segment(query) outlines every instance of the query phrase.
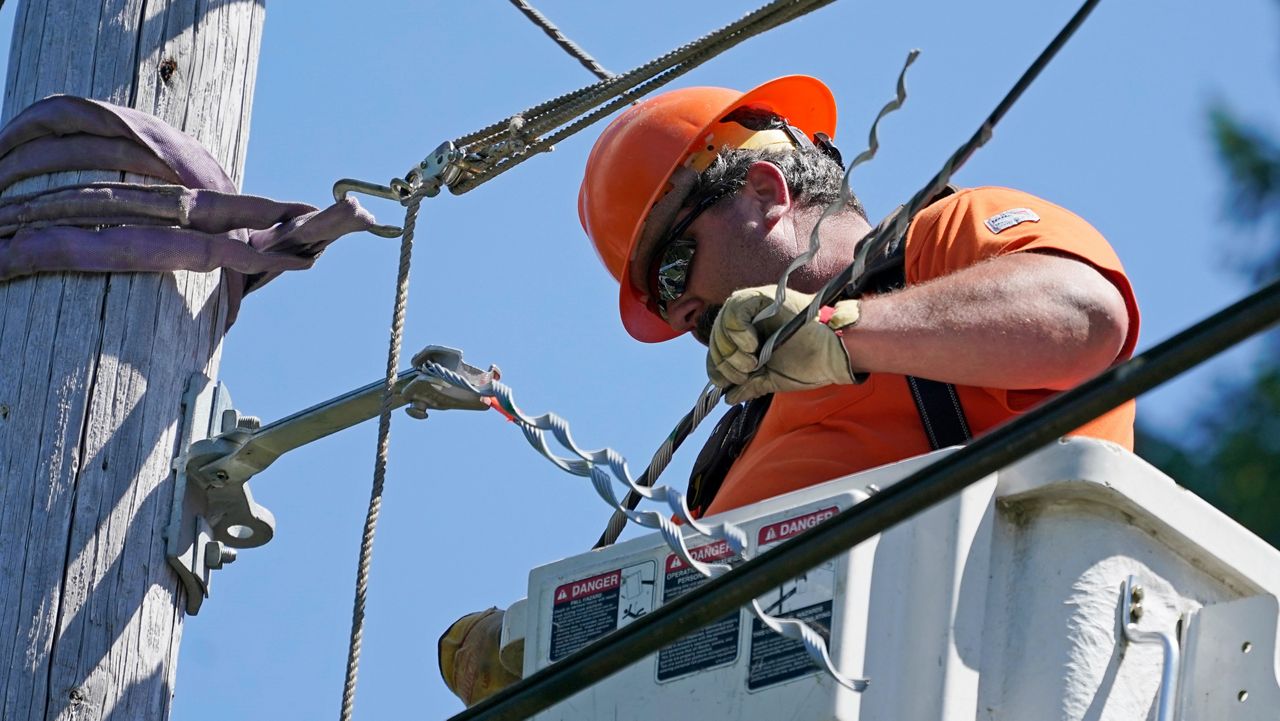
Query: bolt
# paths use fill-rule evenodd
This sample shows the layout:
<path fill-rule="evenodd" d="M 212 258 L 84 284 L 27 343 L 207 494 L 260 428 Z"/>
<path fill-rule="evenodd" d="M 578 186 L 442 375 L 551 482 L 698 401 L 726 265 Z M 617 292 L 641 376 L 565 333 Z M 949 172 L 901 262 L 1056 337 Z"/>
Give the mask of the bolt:
<path fill-rule="evenodd" d="M 235 561 L 237 557 L 237 550 L 227 546 L 221 542 L 217 541 L 209 541 L 205 547 L 205 566 L 211 569 L 221 569 L 222 567 Z"/>
<path fill-rule="evenodd" d="M 1131 598 L 1134 603 L 1140 603 L 1143 599 L 1145 595 L 1143 587 L 1139 586 L 1134 586 L 1131 590 Z"/>
<path fill-rule="evenodd" d="M 1143 607 L 1141 602 L 1134 602 L 1130 608 L 1130 620 L 1135 623 L 1139 621 L 1143 614 Z"/>
<path fill-rule="evenodd" d="M 428 406 L 425 401 L 417 400 L 411 402 L 409 406 L 405 409 L 406 414 L 415 419 L 420 420 L 425 420 L 428 416 Z"/>
<path fill-rule="evenodd" d="M 214 479 L 218 481 L 224 482 L 229 479 L 229 474 L 223 470 L 219 470 L 214 472 Z"/>

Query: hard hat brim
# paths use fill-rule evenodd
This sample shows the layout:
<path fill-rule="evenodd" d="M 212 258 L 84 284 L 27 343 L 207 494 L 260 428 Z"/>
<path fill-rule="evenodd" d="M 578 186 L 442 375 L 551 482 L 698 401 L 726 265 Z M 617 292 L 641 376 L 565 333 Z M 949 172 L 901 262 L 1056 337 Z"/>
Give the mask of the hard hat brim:
<path fill-rule="evenodd" d="M 835 99 L 827 86 L 813 76 L 793 75 L 771 80 L 745 93 L 726 105 L 697 135 L 685 154 L 676 160 L 666 172 L 666 177 L 670 177 L 685 159 L 722 118 L 737 108 L 746 106 L 765 107 L 786 118 L 789 123 L 811 137 L 818 131 L 834 137 L 837 117 Z M 634 231 L 629 244 L 633 249 L 623 264 L 620 281 L 619 312 L 625 329 L 636 340 L 652 343 L 662 342 L 682 335 L 650 309 L 646 298 L 647 290 L 634 287 L 631 278 L 633 261 L 646 264 L 652 248 L 637 248 L 643 227 L 642 222 Z M 666 187 L 658 187 L 645 205 L 651 209 L 666 191 Z"/>

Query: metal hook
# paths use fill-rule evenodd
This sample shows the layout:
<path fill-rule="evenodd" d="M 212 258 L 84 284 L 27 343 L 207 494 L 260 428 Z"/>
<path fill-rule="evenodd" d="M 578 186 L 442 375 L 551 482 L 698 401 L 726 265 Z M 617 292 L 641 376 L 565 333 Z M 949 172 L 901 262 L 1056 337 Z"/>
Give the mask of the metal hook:
<path fill-rule="evenodd" d="M 354 179 L 345 178 L 337 181 L 333 187 L 333 194 L 335 201 L 344 201 L 352 191 L 375 197 L 401 202 L 402 198 L 398 192 L 390 187 Z M 367 230 L 377 236 L 387 238 L 397 238 L 403 235 L 403 227 L 388 225 L 373 225 Z"/>

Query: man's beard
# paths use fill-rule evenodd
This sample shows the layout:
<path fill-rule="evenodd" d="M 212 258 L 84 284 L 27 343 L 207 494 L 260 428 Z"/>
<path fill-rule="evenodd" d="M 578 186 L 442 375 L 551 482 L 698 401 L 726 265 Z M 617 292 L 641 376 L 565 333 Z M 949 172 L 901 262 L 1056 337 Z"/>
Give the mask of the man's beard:
<path fill-rule="evenodd" d="M 716 305 L 707 307 L 699 317 L 693 331 L 694 337 L 705 346 L 709 346 L 711 332 L 716 318 L 722 309 L 722 305 Z"/>

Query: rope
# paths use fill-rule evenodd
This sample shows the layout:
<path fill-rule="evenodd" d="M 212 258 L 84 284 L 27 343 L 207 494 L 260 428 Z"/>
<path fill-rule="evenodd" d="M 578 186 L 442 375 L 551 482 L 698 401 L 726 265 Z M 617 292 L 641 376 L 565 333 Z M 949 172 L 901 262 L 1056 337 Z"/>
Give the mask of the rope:
<path fill-rule="evenodd" d="M 411 257 L 414 234 L 421 196 L 415 193 L 408 201 L 401 247 L 387 362 L 387 373 L 381 400 L 375 464 L 370 500 L 360 546 L 347 665 L 340 717 L 341 721 L 350 721 L 353 712 L 364 625 L 365 609 L 374 538 L 381 506 L 388 457 L 391 414 L 394 406 L 394 386 L 398 373 L 406 311 Z"/>
<path fill-rule="evenodd" d="M 587 69 L 603 81 L 612 78 L 614 74 L 605 69 L 593 58 L 574 42 L 568 38 L 552 23 L 536 9 L 523 0 L 510 0 L 511 3 L 546 33 L 549 37 Z"/>

